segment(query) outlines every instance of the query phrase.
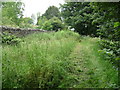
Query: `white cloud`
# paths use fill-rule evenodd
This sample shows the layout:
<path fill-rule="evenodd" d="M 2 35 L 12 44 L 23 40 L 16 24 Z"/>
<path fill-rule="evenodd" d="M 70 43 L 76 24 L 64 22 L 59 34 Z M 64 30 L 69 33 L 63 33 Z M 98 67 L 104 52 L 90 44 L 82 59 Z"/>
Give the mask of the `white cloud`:
<path fill-rule="evenodd" d="M 62 4 L 64 4 L 64 0 L 22 0 L 22 1 L 25 5 L 24 17 L 31 17 L 32 14 L 37 14 L 37 12 L 40 12 L 42 14 L 46 11 L 48 7 L 53 5 L 59 7 L 60 2 Z"/>

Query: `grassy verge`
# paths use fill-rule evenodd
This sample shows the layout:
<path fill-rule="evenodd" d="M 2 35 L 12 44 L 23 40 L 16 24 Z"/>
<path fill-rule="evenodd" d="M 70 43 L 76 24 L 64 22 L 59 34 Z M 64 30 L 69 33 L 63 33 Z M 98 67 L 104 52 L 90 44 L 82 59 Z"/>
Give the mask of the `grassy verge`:
<path fill-rule="evenodd" d="M 69 73 L 71 66 L 70 62 L 67 58 L 73 49 L 77 42 L 77 40 L 79 37 L 79 35 L 73 32 L 67 31 L 59 31 L 61 32 L 53 33 L 49 33 L 35 34 L 28 36 L 25 39 L 24 37 L 24 42 L 21 42 L 19 45 L 15 46 L 10 46 L 10 45 L 3 47 L 2 53 L 2 64 L 3 76 L 2 74 L 3 80 L 3 88 L 20 88 L 29 87 L 36 88 L 55 87 L 59 87 L 67 77 L 69 77 L 68 73 Z"/>

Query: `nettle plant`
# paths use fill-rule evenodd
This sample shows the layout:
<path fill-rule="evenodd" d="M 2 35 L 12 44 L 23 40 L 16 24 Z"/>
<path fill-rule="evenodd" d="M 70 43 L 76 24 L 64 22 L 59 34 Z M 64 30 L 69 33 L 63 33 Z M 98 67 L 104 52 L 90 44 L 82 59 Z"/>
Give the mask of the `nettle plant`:
<path fill-rule="evenodd" d="M 10 35 L 9 33 L 5 32 L 1 33 L 0 35 L 2 38 L 2 43 L 10 45 L 17 44 L 22 41 L 21 40 L 21 39 L 14 35 Z"/>

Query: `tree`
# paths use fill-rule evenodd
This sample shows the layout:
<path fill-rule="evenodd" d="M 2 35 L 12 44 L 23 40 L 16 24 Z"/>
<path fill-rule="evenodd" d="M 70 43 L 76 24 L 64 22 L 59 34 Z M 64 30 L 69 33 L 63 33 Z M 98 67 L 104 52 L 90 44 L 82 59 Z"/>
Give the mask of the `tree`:
<path fill-rule="evenodd" d="M 109 60 L 116 65 L 118 65 L 118 60 L 120 60 L 120 20 L 119 16 L 120 10 L 120 3 L 118 2 L 108 2 L 104 3 L 100 2 L 82 2 L 69 2 L 67 3 L 61 6 L 61 7 L 63 19 L 67 24 L 73 28 L 75 28 L 75 32 L 76 31 L 83 35 L 92 35 L 90 34 L 96 35 L 96 34 L 102 38 L 101 42 L 99 42 L 104 53 L 106 53 L 106 55 L 108 58 L 105 59 L 108 59 L 109 57 Z"/>
<path fill-rule="evenodd" d="M 2 15 L 3 19 L 2 20 L 3 24 L 7 24 L 7 20 L 9 19 L 9 21 L 14 23 L 18 26 L 19 26 L 21 18 L 23 17 L 24 4 L 21 2 L 16 2 L 18 1 L 14 2 L 2 2 Z M 11 24 L 12 24 L 12 23 L 11 22 Z"/>
<path fill-rule="evenodd" d="M 120 20 L 119 16 L 120 10 L 120 3 L 116 2 L 112 3 L 114 2 L 109 2 L 103 3 L 98 2 L 94 3 L 90 3 L 94 10 L 94 15 L 92 16 L 95 16 L 95 13 L 100 14 L 102 15 L 97 15 L 97 16 L 96 18 L 92 17 L 94 18 L 93 23 L 96 23 L 94 24 L 98 23 L 98 27 L 99 27 L 97 31 L 98 31 L 99 36 L 101 36 L 101 38 L 104 38 L 115 41 L 120 41 L 120 28 L 119 30 L 120 24 L 119 26 Z"/>
<path fill-rule="evenodd" d="M 26 18 L 22 18 L 21 21 L 20 25 L 18 26 L 21 28 L 32 28 L 33 20 L 29 17 L 24 17 Z"/>
<path fill-rule="evenodd" d="M 83 35 L 89 35 L 93 34 L 96 35 L 96 28 L 97 28 L 96 26 L 92 24 L 92 19 L 93 21 L 91 14 L 92 16 L 93 10 L 89 4 L 90 3 L 75 2 L 69 2 L 63 5 L 61 5 L 62 16 L 64 21 L 69 25 L 67 26 L 72 26 L 70 27 L 76 29 L 74 30 Z"/>
<path fill-rule="evenodd" d="M 52 30 L 56 31 L 61 30 L 64 28 L 64 25 L 61 21 L 61 19 L 60 21 L 58 17 L 54 17 L 48 20 L 44 20 L 46 21 L 43 23 L 42 22 L 41 29 L 48 30 Z"/>
<path fill-rule="evenodd" d="M 37 21 L 38 28 L 41 29 L 43 25 L 47 20 L 47 19 L 44 15 L 43 17 L 41 16 L 40 15 Z"/>
<path fill-rule="evenodd" d="M 50 19 L 54 17 L 58 17 L 60 20 L 61 16 L 60 18 L 60 12 L 58 8 L 54 6 L 50 6 L 42 16 L 44 16 L 48 19 Z"/>
<path fill-rule="evenodd" d="M 56 31 L 61 30 L 64 28 L 64 25 L 61 20 L 57 17 L 54 17 L 50 19 L 51 24 L 52 26 L 52 30 Z"/>
<path fill-rule="evenodd" d="M 48 20 L 49 21 L 45 21 L 42 26 L 41 29 L 52 31 L 52 26 L 50 21 Z"/>

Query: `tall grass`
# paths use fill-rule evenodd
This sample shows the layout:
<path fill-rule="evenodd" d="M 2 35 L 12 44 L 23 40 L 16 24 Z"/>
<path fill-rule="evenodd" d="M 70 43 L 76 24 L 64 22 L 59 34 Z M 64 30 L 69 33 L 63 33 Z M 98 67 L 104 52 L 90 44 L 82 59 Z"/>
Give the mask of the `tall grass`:
<path fill-rule="evenodd" d="M 68 58 L 67 58 L 73 49 L 76 44 L 79 37 L 80 36 L 76 33 L 69 31 L 58 31 L 60 32 L 44 33 L 33 34 L 28 36 L 23 39 L 25 41 L 16 46 L 12 46 L 8 45 L 9 46 L 4 46 L 2 52 L 2 69 L 3 73 L 2 78 L 3 76 L 2 84 L 3 82 L 3 88 L 25 88 L 23 87 L 31 88 L 29 87 L 36 88 L 55 87 L 59 87 L 61 86 L 63 81 L 66 82 L 64 81 L 68 78 L 71 67 L 72 69 L 71 63 Z M 69 77 L 69 79 L 72 79 L 72 77 Z"/>

